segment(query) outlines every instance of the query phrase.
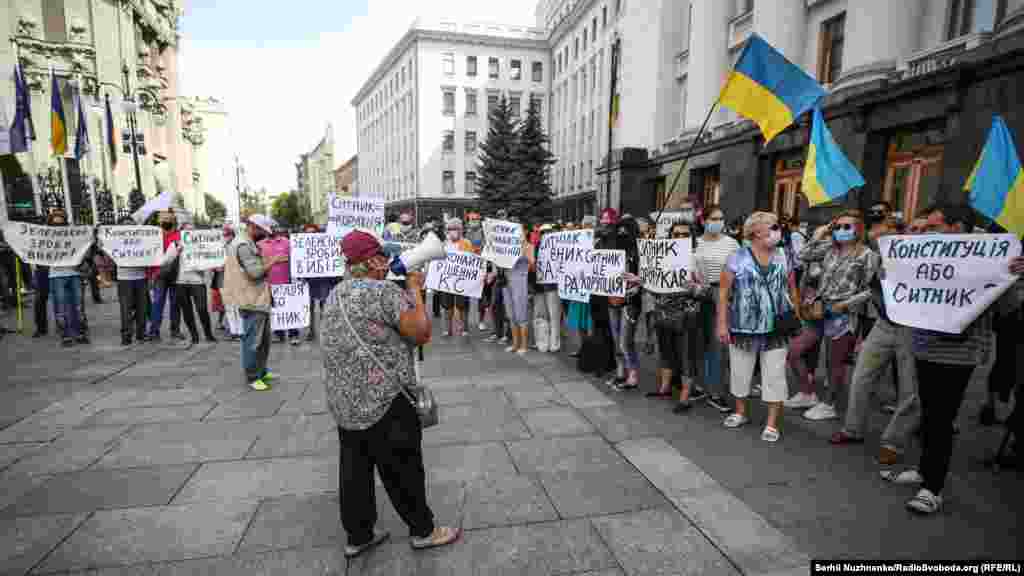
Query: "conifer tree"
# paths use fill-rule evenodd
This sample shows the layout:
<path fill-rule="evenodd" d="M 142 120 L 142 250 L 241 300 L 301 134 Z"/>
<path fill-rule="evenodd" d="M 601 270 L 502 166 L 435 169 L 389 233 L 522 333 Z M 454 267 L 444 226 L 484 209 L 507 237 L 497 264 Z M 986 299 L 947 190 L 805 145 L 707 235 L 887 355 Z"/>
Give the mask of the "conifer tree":
<path fill-rule="evenodd" d="M 506 196 L 506 202 L 510 213 L 518 215 L 525 223 L 534 223 L 550 218 L 552 214 L 552 193 L 549 176 L 549 169 L 554 160 L 554 156 L 548 148 L 549 139 L 544 130 L 540 112 L 531 102 L 525 118 L 518 127 L 512 153 L 514 172 L 509 184 L 509 190 Z"/>
<path fill-rule="evenodd" d="M 477 188 L 479 208 L 483 215 L 493 217 L 499 209 L 508 208 L 508 196 L 510 184 L 515 173 L 513 150 L 515 146 L 515 126 L 512 120 L 510 104 L 503 96 L 494 108 L 489 111 L 489 124 L 487 137 L 480 147 L 481 151 L 477 171 Z"/>

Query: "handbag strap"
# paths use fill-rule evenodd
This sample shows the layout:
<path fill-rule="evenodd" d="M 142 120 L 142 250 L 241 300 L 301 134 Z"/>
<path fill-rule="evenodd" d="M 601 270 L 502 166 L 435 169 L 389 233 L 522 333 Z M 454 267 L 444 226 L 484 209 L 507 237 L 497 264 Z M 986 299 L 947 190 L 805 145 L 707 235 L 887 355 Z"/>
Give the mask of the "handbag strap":
<path fill-rule="evenodd" d="M 747 247 L 749 254 L 750 252 L 751 257 L 759 267 L 758 271 L 758 275 L 762 284 L 765 287 L 769 297 L 769 301 L 772 308 L 773 318 L 777 317 L 778 315 L 774 297 L 771 293 L 771 289 L 765 276 L 760 270 L 760 262 L 758 261 L 751 248 Z"/>
<path fill-rule="evenodd" d="M 339 306 L 342 316 L 349 330 L 362 351 L 371 358 L 380 370 L 388 377 L 393 377 L 390 370 L 387 369 L 376 355 L 372 351 L 354 328 L 349 318 L 344 304 Z M 417 405 L 417 401 L 407 389 L 405 385 L 399 384 L 401 391 L 414 407 Z"/>

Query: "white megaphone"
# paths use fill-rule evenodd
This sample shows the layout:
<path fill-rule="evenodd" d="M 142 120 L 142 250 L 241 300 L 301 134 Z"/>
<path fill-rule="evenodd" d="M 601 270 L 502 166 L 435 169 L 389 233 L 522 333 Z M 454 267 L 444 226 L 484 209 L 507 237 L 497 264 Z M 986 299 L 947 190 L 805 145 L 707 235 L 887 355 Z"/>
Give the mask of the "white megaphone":
<path fill-rule="evenodd" d="M 429 234 L 414 248 L 401 254 L 393 260 L 390 266 L 390 271 L 397 276 L 403 277 L 409 272 L 417 269 L 430 261 L 445 259 L 447 254 L 445 247 L 436 234 Z"/>

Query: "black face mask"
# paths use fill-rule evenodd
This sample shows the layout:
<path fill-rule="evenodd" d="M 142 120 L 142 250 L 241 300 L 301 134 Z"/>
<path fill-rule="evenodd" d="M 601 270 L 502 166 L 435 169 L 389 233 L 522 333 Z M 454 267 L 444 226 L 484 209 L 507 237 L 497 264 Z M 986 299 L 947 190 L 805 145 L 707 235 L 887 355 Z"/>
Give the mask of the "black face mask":
<path fill-rule="evenodd" d="M 168 231 L 172 230 L 174 226 L 174 224 L 170 222 L 165 222 L 161 223 L 161 228 Z"/>
<path fill-rule="evenodd" d="M 610 225 L 606 224 L 599 224 L 595 230 L 596 235 L 603 237 L 609 236 L 614 233 L 614 227 Z"/>

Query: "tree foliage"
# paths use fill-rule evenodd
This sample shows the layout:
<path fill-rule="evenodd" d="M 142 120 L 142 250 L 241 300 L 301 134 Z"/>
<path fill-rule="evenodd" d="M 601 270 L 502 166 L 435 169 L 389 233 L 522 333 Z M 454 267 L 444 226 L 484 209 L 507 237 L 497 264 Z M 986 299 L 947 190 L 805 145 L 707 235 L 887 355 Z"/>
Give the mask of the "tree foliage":
<path fill-rule="evenodd" d="M 511 177 L 506 195 L 506 203 L 510 213 L 516 215 L 525 222 L 538 222 L 550 218 L 552 214 L 552 193 L 549 177 L 549 169 L 555 160 L 548 147 L 549 140 L 543 129 L 543 123 L 538 110 L 531 104 L 525 118 L 518 127 L 512 153 L 514 171 Z"/>
<path fill-rule="evenodd" d="M 271 216 L 282 226 L 293 229 L 301 226 L 306 220 L 302 204 L 298 195 L 294 191 L 279 195 L 274 200 L 271 207 Z"/>
<path fill-rule="evenodd" d="M 513 154 L 516 139 L 515 126 L 512 119 L 510 105 L 503 96 L 494 108 L 489 111 L 489 125 L 487 137 L 480 146 L 481 151 L 477 171 L 477 187 L 479 208 L 484 215 L 493 216 L 499 209 L 508 208 L 510 182 L 516 170 Z"/>
<path fill-rule="evenodd" d="M 215 197 L 208 193 L 205 194 L 206 215 L 209 220 L 215 222 L 223 222 L 226 216 L 226 207 Z"/>
<path fill-rule="evenodd" d="M 146 199 L 143 193 L 138 188 L 134 188 L 131 192 L 129 196 L 129 206 L 131 211 L 134 212 L 142 208 L 142 206 L 146 204 Z"/>

